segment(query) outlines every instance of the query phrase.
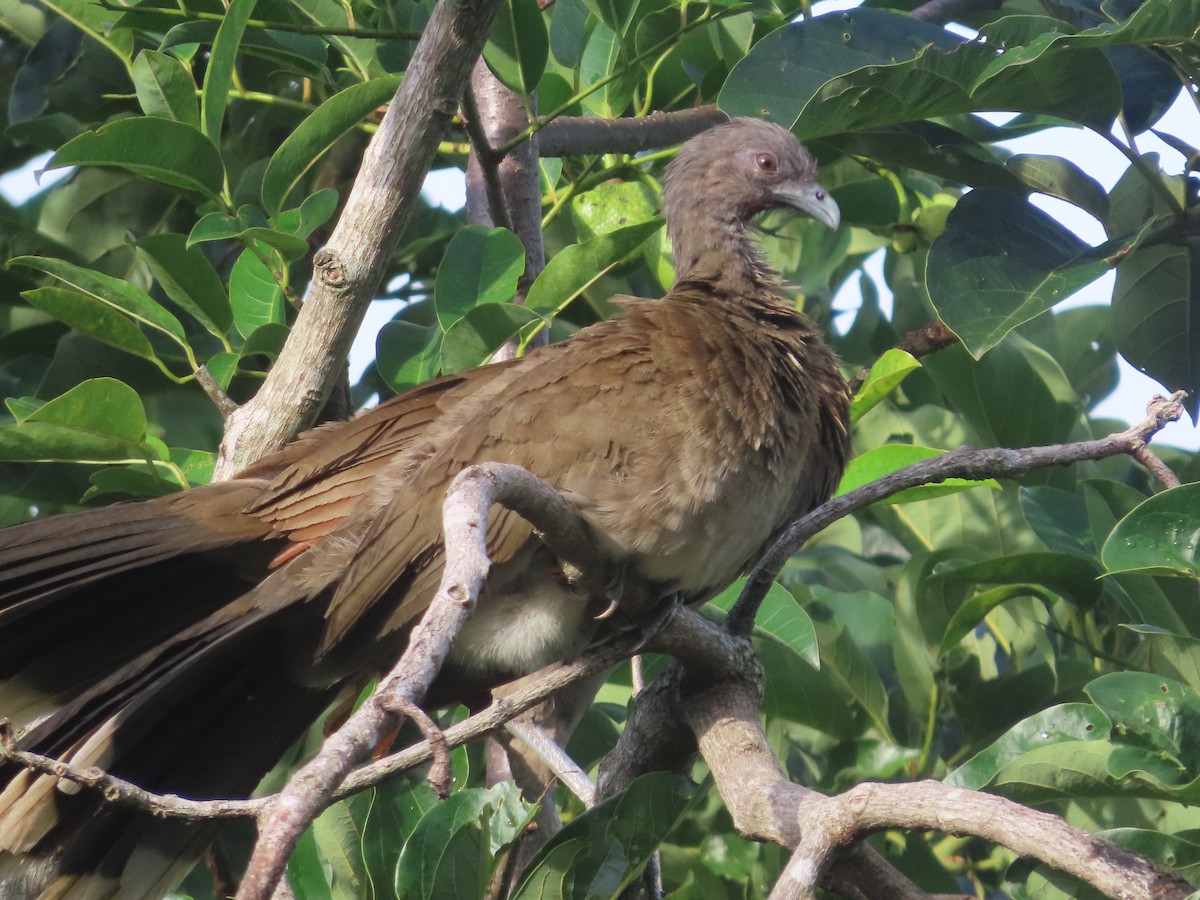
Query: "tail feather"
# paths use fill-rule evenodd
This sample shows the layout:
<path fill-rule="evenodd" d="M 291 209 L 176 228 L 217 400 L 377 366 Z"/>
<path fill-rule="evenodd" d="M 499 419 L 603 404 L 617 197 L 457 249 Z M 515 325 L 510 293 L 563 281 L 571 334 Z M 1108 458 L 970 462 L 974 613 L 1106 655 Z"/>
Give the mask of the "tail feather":
<path fill-rule="evenodd" d="M 18 746 L 83 767 L 97 765 L 146 789 L 201 798 L 246 796 L 330 701 L 331 689 L 300 684 L 293 678 L 295 645 L 315 645 L 322 619 L 313 604 L 286 605 L 251 613 L 235 602 L 269 573 L 269 564 L 286 540 L 271 524 L 243 513 L 262 482 L 249 479 L 140 503 L 98 509 L 0 530 L 0 714 L 18 727 Z M 0 767 L 0 876 L 25 884 L 20 895 L 70 899 L 160 897 L 193 864 L 218 827 L 165 821 L 134 810 L 110 806 L 96 795 L 10 765 Z M 1 882 L 0 898 L 11 888 Z"/>

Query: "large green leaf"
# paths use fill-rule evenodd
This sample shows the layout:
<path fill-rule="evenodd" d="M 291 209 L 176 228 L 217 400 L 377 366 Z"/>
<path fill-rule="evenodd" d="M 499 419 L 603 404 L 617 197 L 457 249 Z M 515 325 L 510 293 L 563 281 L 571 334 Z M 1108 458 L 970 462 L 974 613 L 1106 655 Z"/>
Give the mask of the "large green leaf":
<path fill-rule="evenodd" d="M 1118 267 L 1113 302 L 1112 330 L 1119 351 L 1132 365 L 1156 379 L 1170 390 L 1188 390 L 1187 407 L 1194 418 L 1200 405 L 1200 248 L 1194 242 L 1182 245 L 1164 244 L 1136 248 L 1122 259 Z"/>
<path fill-rule="evenodd" d="M 437 375 L 441 368 L 443 333 L 436 325 L 421 326 L 409 321 L 393 321 L 384 325 L 378 333 L 376 351 L 376 366 L 380 375 L 393 390 L 401 391 L 422 383 Z"/>
<path fill-rule="evenodd" d="M 1110 266 L 1104 255 L 1097 253 L 1057 221 L 1017 195 L 994 189 L 976 189 L 959 201 L 947 219 L 945 232 L 930 247 L 926 272 L 926 286 L 940 317 L 960 338 L 976 359 L 998 344 L 1013 328 L 1039 315 L 1104 273 Z"/>
<path fill-rule="evenodd" d="M 196 129 L 200 126 L 199 114 L 196 97 L 196 86 L 191 74 L 178 58 L 153 50 L 144 50 L 135 58 L 132 73 L 139 102 L 146 116 L 158 116 L 182 122 Z"/>
<path fill-rule="evenodd" d="M 496 19 L 483 53 L 483 57 L 488 67 L 503 84 L 516 93 L 527 97 L 536 88 L 545 70 L 549 52 L 549 38 L 541 8 L 537 0 L 506 0 Z"/>
<path fill-rule="evenodd" d="M 509 303 L 494 303 L 477 307 L 459 319 L 445 331 L 442 346 L 442 371 L 448 373 L 456 372 L 479 365 L 487 360 L 510 339 L 516 336 L 524 326 L 539 318 L 536 314 L 522 306 Z"/>
<path fill-rule="evenodd" d="M 185 332 L 178 319 L 143 291 L 126 281 L 69 263 L 62 260 L 46 257 L 19 257 L 9 261 L 9 265 L 26 266 L 41 271 L 54 277 L 78 291 L 125 314 L 137 321 L 154 328 L 172 338 L 182 346 L 187 347 Z"/>
<path fill-rule="evenodd" d="M 820 658 L 814 626 L 811 618 L 784 586 L 773 582 L 760 606 L 755 622 L 755 637 L 775 640 L 787 647 L 815 668 L 820 668 Z M 727 612 L 736 601 L 747 583 L 747 579 L 739 579 L 711 600 L 710 605 Z"/>
<path fill-rule="evenodd" d="M 886 351 L 872 366 L 867 376 L 853 398 L 850 411 L 852 422 L 856 422 L 869 411 L 895 390 L 909 373 L 919 368 L 921 364 L 908 352 L 895 348 Z"/>
<path fill-rule="evenodd" d="M 1037 27 L 1032 36 L 1027 27 L 1022 27 L 1023 46 L 1014 47 L 999 55 L 990 66 L 984 77 L 993 77 L 1011 67 L 1026 65 L 1054 50 L 1068 48 L 1104 48 L 1125 44 L 1148 45 L 1165 44 L 1172 45 L 1194 40 L 1200 32 L 1200 3 L 1195 0 L 1146 0 L 1124 21 L 1115 25 L 1109 21 L 1073 34 L 1061 30 Z M 990 37 L 1002 41 L 1015 35 L 1006 28 L 1006 19 L 1001 19 L 996 25 L 982 30 Z"/>
<path fill-rule="evenodd" d="M 690 781 L 677 774 L 652 773 L 638 778 L 621 794 L 598 805 L 567 824 L 535 857 L 512 896 L 516 900 L 583 900 L 587 898 L 617 898 L 641 870 L 657 846 L 670 832 L 688 808 L 694 789 Z"/>
<path fill-rule="evenodd" d="M 504 228 L 489 229 L 479 226 L 468 226 L 455 234 L 448 245 L 438 271 L 434 289 L 434 305 L 440 326 L 446 330 L 478 306 L 507 302 L 513 300 L 518 280 L 525 268 L 525 254 L 520 240 L 511 232 Z"/>
<path fill-rule="evenodd" d="M 193 316 L 213 333 L 219 336 L 224 335 L 232 323 L 232 311 L 220 277 L 199 247 L 188 247 L 182 234 L 160 233 L 143 238 L 135 243 L 136 248 L 158 282 L 173 301 Z"/>
<path fill-rule="evenodd" d="M 985 749 L 976 754 L 946 777 L 945 782 L 950 785 L 977 790 L 987 785 L 1004 766 L 1034 749 L 1061 743 L 1101 740 L 1107 738 L 1112 724 L 1104 713 L 1091 704 L 1081 703 L 1070 703 L 1051 707 L 1019 722 Z"/>
<path fill-rule="evenodd" d="M 991 69 L 998 57 L 990 45 L 964 42 L 936 26 L 890 12 L 863 8 L 833 13 L 780 28 L 759 42 L 731 72 L 717 102 L 729 115 L 760 115 L 791 127 L 804 139 L 978 110 L 1000 109 L 1048 113 L 1106 129 L 1120 109 L 1120 88 L 1112 68 L 1098 50 L 1059 51 L 1025 60 L 1000 73 Z"/>
<path fill-rule="evenodd" d="M 264 207 L 273 214 L 285 208 L 289 197 L 300 184 L 305 174 L 336 141 L 353 128 L 368 114 L 392 97 L 399 82 L 399 76 L 388 76 L 353 85 L 326 100 L 286 137 L 272 156 L 263 175 L 262 196 Z"/>
<path fill-rule="evenodd" d="M 53 287 L 43 287 L 21 293 L 22 297 L 33 307 L 82 332 L 108 345 L 161 365 L 148 339 L 132 318 L 109 305 L 90 296 L 76 291 Z"/>
<path fill-rule="evenodd" d="M 531 287 L 526 299 L 526 306 L 544 317 L 551 318 L 619 263 L 662 226 L 661 220 L 656 219 L 624 227 L 568 247 L 554 256 Z"/>
<path fill-rule="evenodd" d="M 1103 563 L 1110 572 L 1149 570 L 1200 578 L 1200 484 L 1194 483 L 1174 488 L 1151 497 L 1122 519 L 1105 542 L 1101 556 Z"/>
<path fill-rule="evenodd" d="M 26 414 L 18 416 L 16 425 L 0 426 L 0 459 L 7 461 L 42 461 L 87 462 L 119 461 L 151 458 L 155 452 L 146 444 L 146 418 L 141 399 L 131 387 L 110 377 L 87 380 Z"/>
<path fill-rule="evenodd" d="M 216 147 L 220 146 L 221 129 L 233 82 L 239 48 L 246 25 L 258 0 L 230 0 L 213 43 L 205 72 L 201 101 L 201 130 Z"/>
<path fill-rule="evenodd" d="M 1200 795 L 1200 732 L 1200 695 L 1187 686 L 1163 677 L 1141 672 L 1124 671 L 1102 676 L 1088 685 L 1087 692 L 1094 703 L 1108 715 L 1121 742 L 1109 758 L 1108 768 L 1114 778 L 1132 778 L 1168 795 L 1193 803 Z"/>
<path fill-rule="evenodd" d="M 260 255 L 270 258 L 270 253 L 261 246 L 257 248 L 248 248 L 242 251 L 235 262 L 230 275 L 229 292 L 234 322 L 239 332 L 247 337 L 263 325 L 284 323 L 284 292 L 273 273 Z"/>
<path fill-rule="evenodd" d="M 76 137 L 58 150 L 47 165 L 47 170 L 69 166 L 112 166 L 124 169 L 174 187 L 198 192 L 214 200 L 219 196 L 224 183 L 224 169 L 219 152 L 198 130 L 183 122 L 154 116 L 122 119 Z"/>
<path fill-rule="evenodd" d="M 403 847 L 395 872 L 395 893 L 399 897 L 453 900 L 483 896 L 497 863 L 503 860 L 499 853 L 519 836 L 530 815 L 530 809 L 522 802 L 519 789 L 511 782 L 504 782 L 488 789 L 476 788 L 456 793 L 434 806 L 424 815 Z"/>

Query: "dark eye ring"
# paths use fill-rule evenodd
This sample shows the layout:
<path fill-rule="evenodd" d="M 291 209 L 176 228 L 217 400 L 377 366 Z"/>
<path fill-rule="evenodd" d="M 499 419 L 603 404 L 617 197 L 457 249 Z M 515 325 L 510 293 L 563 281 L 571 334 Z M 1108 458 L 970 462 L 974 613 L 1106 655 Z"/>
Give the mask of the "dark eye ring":
<path fill-rule="evenodd" d="M 761 153 L 756 156 L 755 162 L 759 170 L 765 172 L 772 172 L 776 171 L 778 165 L 775 155 L 768 153 Z"/>

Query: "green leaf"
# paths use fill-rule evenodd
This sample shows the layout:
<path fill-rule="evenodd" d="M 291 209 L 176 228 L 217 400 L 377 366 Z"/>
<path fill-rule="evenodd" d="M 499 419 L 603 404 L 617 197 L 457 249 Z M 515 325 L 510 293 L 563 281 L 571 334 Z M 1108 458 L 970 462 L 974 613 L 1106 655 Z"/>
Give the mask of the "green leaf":
<path fill-rule="evenodd" d="M 551 25 L 549 31 L 550 49 L 556 61 L 568 69 L 575 69 L 581 60 L 587 41 L 589 12 L 583 0 L 563 0 L 551 6 Z"/>
<path fill-rule="evenodd" d="M 186 243 L 189 248 L 198 243 L 229 240 L 237 240 L 248 245 L 252 241 L 260 241 L 277 249 L 289 260 L 298 259 L 306 255 L 309 249 L 307 241 L 296 235 L 268 227 L 265 216 L 255 207 L 247 205 L 239 209 L 236 218 L 220 212 L 213 212 L 204 216 L 193 226 Z"/>
<path fill-rule="evenodd" d="M 866 452 L 852 460 L 848 466 L 834 496 L 839 496 L 911 464 L 940 455 L 946 451 L 904 444 L 890 444 Z M 878 502 L 888 504 L 919 501 L 980 487 L 1000 488 L 993 478 L 974 481 L 958 478 L 949 478 L 937 484 L 929 484 L 901 491 Z"/>
<path fill-rule="evenodd" d="M 954 612 L 939 645 L 938 654 L 945 654 L 978 626 L 992 610 L 1009 600 L 1022 597 L 1035 597 L 1048 604 L 1053 600 L 1052 595 L 1038 584 L 1008 584 L 980 592 L 965 600 Z"/>
<path fill-rule="evenodd" d="M 1147 625 L 1122 625 L 1121 627 L 1140 635 L 1150 654 L 1150 669 L 1157 674 L 1167 674 L 1189 686 L 1194 690 L 1200 691 L 1200 639 L 1186 635 L 1172 633 L 1158 627 Z M 1169 671 L 1162 673 L 1162 667 L 1164 662 Z"/>
<path fill-rule="evenodd" d="M 224 170 L 219 152 L 192 125 L 155 116 L 121 119 L 74 138 L 56 152 L 45 168 L 52 169 L 68 166 L 111 166 L 124 169 L 173 187 L 199 192 L 211 199 L 218 199 L 224 183 Z"/>
<path fill-rule="evenodd" d="M 1019 154 L 1005 160 L 1005 167 L 1024 184 L 1035 191 L 1064 200 L 1079 207 L 1102 222 L 1107 218 L 1109 205 L 1107 192 L 1100 183 L 1073 163 L 1060 157 L 1034 154 Z"/>
<path fill-rule="evenodd" d="M 201 131 L 219 149 L 221 129 L 233 82 L 239 47 L 247 23 L 256 4 L 256 0 L 230 0 L 212 46 L 205 73 L 201 101 Z"/>
<path fill-rule="evenodd" d="M 300 207 L 286 210 L 272 217 L 271 224 L 277 230 L 306 239 L 318 228 L 330 220 L 336 211 L 339 198 L 338 192 L 331 188 L 325 188 L 305 198 Z"/>
<path fill-rule="evenodd" d="M 1092 700 L 1113 721 L 1113 734 L 1122 741 L 1110 757 L 1108 768 L 1114 778 L 1132 778 L 1177 799 L 1194 802 L 1200 795 L 1200 777 L 1197 773 L 1196 762 L 1200 756 L 1200 695 L 1188 687 L 1175 681 L 1147 673 L 1125 671 L 1101 676 L 1087 686 L 1086 691 Z"/>
<path fill-rule="evenodd" d="M 1119 351 L 1134 367 L 1148 374 L 1172 391 L 1181 389 L 1190 392 L 1187 406 L 1194 419 L 1200 402 L 1200 250 L 1194 244 L 1181 246 L 1162 244 L 1136 248 L 1123 258 L 1117 268 L 1117 279 L 1113 298 L 1112 331 Z"/>
<path fill-rule="evenodd" d="M 1089 609 L 1099 600 L 1103 593 L 1100 568 L 1092 558 L 1053 552 L 1018 552 L 956 567 L 939 572 L 930 578 L 930 582 L 942 582 L 961 585 L 1017 583 L 1035 582 L 1071 599 L 1080 608 Z"/>
<path fill-rule="evenodd" d="M 508 340 L 518 334 L 521 328 L 540 317 L 522 306 L 509 303 L 491 303 L 471 310 L 446 330 L 441 351 L 442 371 L 446 373 L 456 372 L 479 365 L 487 360 Z"/>
<path fill-rule="evenodd" d="M 178 58 L 153 50 L 143 50 L 134 61 L 132 73 L 139 103 L 147 116 L 156 116 L 179 121 L 197 129 L 200 125 L 195 83 L 190 72 Z"/>
<path fill-rule="evenodd" d="M 572 216 L 581 237 L 588 239 L 603 234 L 614 232 L 626 227 L 655 220 L 659 201 L 645 185 L 635 180 L 612 183 L 606 182 L 587 191 L 575 198 L 571 205 Z"/>
<path fill-rule="evenodd" d="M 223 336 L 232 323 L 232 311 L 221 279 L 199 247 L 188 247 L 184 236 L 173 233 L 162 233 L 142 238 L 133 245 L 169 298 L 193 316 L 214 335 Z"/>
<path fill-rule="evenodd" d="M 727 114 L 765 116 L 809 138 L 981 110 L 1007 109 L 1056 115 L 1106 130 L 1121 108 L 1120 86 L 1110 65 L 1099 50 L 1060 52 L 1030 60 L 998 77 L 991 67 L 997 56 L 990 45 L 964 42 L 939 27 L 890 12 L 860 7 L 851 11 L 832 13 L 779 28 L 758 42 L 729 74 L 717 102 Z"/>
<path fill-rule="evenodd" d="M 448 244 L 442 262 L 439 266 L 434 291 L 434 305 L 441 328 L 445 331 L 475 308 L 487 304 L 505 303 L 513 299 L 518 281 L 525 268 L 525 254 L 520 240 L 505 228 L 488 229 L 481 226 L 469 226 L 458 231 Z"/>
<path fill-rule="evenodd" d="M 813 667 L 820 669 L 820 655 L 814 626 L 811 618 L 786 589 L 776 581 L 770 587 L 763 600 L 755 620 L 755 637 L 773 640 L 788 648 Z M 713 606 L 725 612 L 730 610 L 745 587 L 747 579 L 743 578 L 736 581 L 708 602 Z"/>
<path fill-rule="evenodd" d="M 0 426 L 0 461 L 22 461 L 99 462 L 149 458 L 154 454 L 146 444 L 146 418 L 140 397 L 132 388 L 112 378 L 89 379 L 44 404 L 24 418 L 19 424 Z"/>
<path fill-rule="evenodd" d="M 133 319 L 110 305 L 82 293 L 55 287 L 43 287 L 21 293 L 23 298 L 32 306 L 108 345 L 144 359 L 151 360 L 162 366 L 149 341 Z"/>
<path fill-rule="evenodd" d="M 568 247 L 553 257 L 531 287 L 526 299 L 526 307 L 547 319 L 555 316 L 572 301 L 635 250 L 662 226 L 662 220 L 656 219 L 625 227 Z"/>
<path fill-rule="evenodd" d="M 599 804 L 567 824 L 534 858 L 512 896 L 514 900 L 556 900 L 570 898 L 616 898 L 635 878 L 660 842 L 664 840 L 688 809 L 695 788 L 688 780 L 676 774 L 652 773 L 638 778 L 621 794 Z"/>
<path fill-rule="evenodd" d="M 977 189 L 961 199 L 947 219 L 946 229 L 929 250 L 925 284 L 940 318 L 958 335 L 976 360 L 999 343 L 1013 328 L 1041 314 L 1108 270 L 1108 261 L 1047 214 L 1017 196 L 999 190 Z"/>
<path fill-rule="evenodd" d="M 1056 742 L 1034 747 L 1002 766 L 991 781 L 991 790 L 1031 803 L 1043 803 L 1057 800 L 1093 797 L 1110 797 L 1120 792 L 1108 770 L 1108 761 L 1114 749 L 1109 740 L 1091 739 Z"/>
<path fill-rule="evenodd" d="M 1101 558 L 1109 572 L 1146 571 L 1200 577 L 1200 484 L 1194 483 L 1170 489 L 1151 497 L 1123 518 L 1113 530 L 1103 546 Z"/>
<path fill-rule="evenodd" d="M 9 265 L 26 266 L 53 276 L 76 290 L 129 316 L 133 319 L 158 330 L 172 338 L 183 347 L 188 347 L 184 330 L 178 319 L 138 288 L 123 280 L 74 265 L 59 259 L 25 256 L 10 260 Z"/>
<path fill-rule="evenodd" d="M 422 326 L 406 321 L 392 321 L 382 327 L 377 335 L 376 366 L 380 375 L 392 389 L 399 392 L 429 380 L 441 370 L 443 334 L 436 325 Z"/>
<path fill-rule="evenodd" d="M 507 0 L 496 18 L 482 56 L 491 71 L 511 91 L 526 97 L 536 88 L 545 70 L 549 52 L 549 38 L 543 15 L 537 0 Z"/>
<path fill-rule="evenodd" d="M 946 777 L 945 784 L 977 791 L 984 787 L 1007 765 L 1033 749 L 1063 743 L 1102 740 L 1107 738 L 1111 730 L 1111 723 L 1107 716 L 1093 705 L 1084 703 L 1069 703 L 1050 707 L 1019 722 L 985 749 L 978 753 Z"/>
<path fill-rule="evenodd" d="M 229 284 L 230 300 L 234 322 L 239 332 L 246 337 L 265 324 L 284 324 L 284 292 L 269 268 L 252 249 L 246 248 L 239 256 L 232 269 Z"/>
<path fill-rule="evenodd" d="M 823 672 L 828 672 L 839 685 L 845 695 L 853 699 L 868 716 L 873 725 L 886 740 L 895 742 L 888 720 L 888 693 L 880 674 L 846 628 L 838 626 L 830 636 L 827 629 L 822 635 L 821 649 L 824 661 Z"/>
<path fill-rule="evenodd" d="M 867 377 L 852 400 L 850 412 L 852 423 L 858 421 L 866 413 L 894 391 L 909 373 L 921 367 L 920 362 L 906 351 L 893 348 L 888 350 L 873 364 Z"/>
<path fill-rule="evenodd" d="M 1200 4 L 1193 0 L 1146 0 L 1123 22 L 1115 24 L 1109 21 L 1073 34 L 1058 28 L 1046 29 L 1037 22 L 1021 36 L 1020 42 L 1028 45 L 1014 47 L 1001 54 L 991 63 L 985 77 L 991 77 L 1009 67 L 1024 65 L 1055 49 L 1074 48 L 1104 48 L 1127 43 L 1149 46 L 1195 39 L 1200 18 Z M 999 37 L 996 27 L 989 27 L 986 33 Z M 996 24 L 1003 28 L 1009 20 L 1005 19 Z M 1047 21 L 1042 17 L 1035 17 L 1042 22 Z"/>
<path fill-rule="evenodd" d="M 286 137 L 272 156 L 263 175 L 262 196 L 264 205 L 269 212 L 276 214 L 286 207 L 289 195 L 299 187 L 306 173 L 336 141 L 355 127 L 367 115 L 392 97 L 399 83 L 399 76 L 386 76 L 351 86 L 324 101 Z"/>
<path fill-rule="evenodd" d="M 521 799 L 519 789 L 510 781 L 488 789 L 476 788 L 456 793 L 434 806 L 424 815 L 403 847 L 395 873 L 395 889 L 397 897 L 430 898 L 467 898 L 483 896 L 495 865 L 503 860 L 499 852 L 516 839 L 527 822 L 531 811 Z"/>
<path fill-rule="evenodd" d="M 239 48 L 241 55 L 260 58 L 307 77 L 320 77 L 326 73 L 327 46 L 321 35 L 305 35 L 264 28 L 254 28 L 243 32 Z M 143 19 L 154 17 L 163 19 L 156 30 L 168 28 L 157 49 L 164 51 L 172 48 L 198 44 L 208 45 L 213 43 L 219 32 L 220 22 L 209 20 L 195 20 L 174 24 L 179 18 L 156 16 L 143 4 L 133 15 Z"/>

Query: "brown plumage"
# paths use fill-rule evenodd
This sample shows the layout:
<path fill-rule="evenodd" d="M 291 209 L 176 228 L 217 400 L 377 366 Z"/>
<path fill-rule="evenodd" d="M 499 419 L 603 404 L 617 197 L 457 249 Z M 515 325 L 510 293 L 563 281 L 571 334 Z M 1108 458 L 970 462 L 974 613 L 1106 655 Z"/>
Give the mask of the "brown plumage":
<path fill-rule="evenodd" d="M 667 171 L 664 205 L 679 275 L 669 294 L 656 302 L 621 297 L 624 314 L 522 359 L 443 378 L 391 400 L 351 422 L 322 426 L 227 482 L 160 499 L 88 511 L 0 531 L 0 714 L 25 731 L 19 745 L 83 766 L 98 765 L 150 789 L 200 797 L 245 795 L 347 682 L 393 660 L 431 597 L 441 573 L 440 505 L 451 478 L 467 464 L 495 460 L 523 465 L 572 499 L 613 551 L 667 594 L 706 599 L 742 572 L 783 524 L 828 498 L 841 474 L 848 449 L 848 395 L 834 358 L 745 234 L 750 218 L 767 208 L 792 207 L 836 227 L 838 209 L 815 181 L 815 164 L 790 132 L 756 120 L 738 120 L 690 140 Z M 151 820 L 11 767 L 0 770 L 0 878 L 51 880 L 46 896 L 158 896 L 212 837 L 208 830 Z M 599 599 L 577 596 L 525 521 L 498 511 L 489 525 L 494 565 L 477 613 L 458 639 L 440 683 L 444 694 L 497 683 L 575 652 L 594 632 Z"/>

